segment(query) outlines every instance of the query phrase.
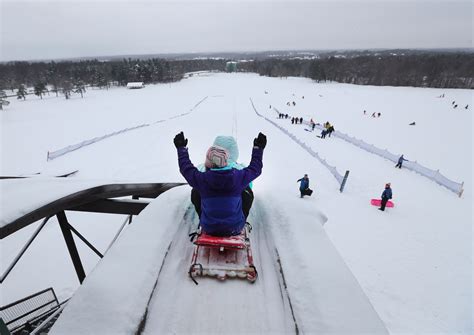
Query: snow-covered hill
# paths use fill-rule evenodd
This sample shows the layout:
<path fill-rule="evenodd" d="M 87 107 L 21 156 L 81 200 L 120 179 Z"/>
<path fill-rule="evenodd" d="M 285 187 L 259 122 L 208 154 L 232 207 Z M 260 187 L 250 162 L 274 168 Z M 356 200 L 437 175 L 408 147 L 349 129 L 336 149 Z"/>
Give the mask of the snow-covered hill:
<path fill-rule="evenodd" d="M 326 299 L 339 306 L 346 304 L 345 295 L 327 297 L 321 280 L 324 276 L 320 240 L 321 225 L 391 333 L 455 332 L 470 333 L 472 317 L 472 252 L 472 92 L 467 90 L 373 87 L 336 84 L 317 84 L 306 79 L 291 78 L 285 79 L 267 78 L 249 74 L 214 74 L 205 76 L 194 76 L 178 83 L 149 86 L 142 90 L 111 89 L 107 91 L 91 90 L 84 97 L 67 101 L 52 96 L 43 100 L 14 101 L 2 114 L 2 175 L 73 170 L 80 169 L 73 178 L 166 182 L 183 180 L 179 173 L 172 138 L 181 129 L 189 139 L 190 157 L 195 164 L 202 162 L 204 154 L 216 135 L 234 135 L 240 147 L 240 162 L 249 163 L 252 140 L 261 131 L 267 134 L 268 142 L 264 157 L 264 172 L 255 183 L 256 202 L 253 217 L 258 226 L 259 214 L 266 217 L 265 231 L 271 235 L 286 269 L 288 287 L 297 314 L 306 315 L 317 309 L 318 299 Z M 52 284 L 64 299 L 78 286 L 57 226 L 53 220 L 2 287 L 2 305 Z M 465 182 L 463 198 L 411 171 L 395 169 L 392 163 L 336 138 L 320 139 L 300 125 L 292 125 L 289 120 L 278 120 L 270 105 L 288 114 L 322 122 L 330 121 L 337 129 L 394 152 L 403 152 L 406 158 L 417 161 L 442 172 L 452 179 Z M 71 213 L 71 221 L 103 251 L 123 219 L 113 216 L 95 215 L 102 225 L 95 224 L 85 214 Z M 340 171 L 351 170 L 345 191 L 341 194 L 335 179 L 320 163 L 274 126 L 255 114 L 248 98 L 253 100 L 258 111 L 279 124 L 307 144 Z M 109 138 L 47 162 L 46 153 L 87 139 L 145 123 L 152 125 Z M 34 228 L 30 227 L 2 241 L 2 271 Z M 396 207 L 383 213 L 369 205 L 370 198 L 378 198 L 386 182 L 392 182 Z M 305 173 L 309 174 L 314 197 L 300 199 L 296 181 Z M 98 260 L 87 249 L 79 249 L 89 273 Z M 307 318 L 304 327 L 309 332 L 319 329 L 318 318 Z M 24 279 L 26 273 L 35 273 L 35 280 Z M 372 112 L 381 112 L 381 118 L 370 118 Z M 47 258 L 47 262 L 38 263 L 38 257 Z M 451 101 L 456 101 L 459 107 L 454 109 Z M 207 97 L 198 107 L 193 106 Z M 408 126 L 414 120 L 417 126 Z"/>

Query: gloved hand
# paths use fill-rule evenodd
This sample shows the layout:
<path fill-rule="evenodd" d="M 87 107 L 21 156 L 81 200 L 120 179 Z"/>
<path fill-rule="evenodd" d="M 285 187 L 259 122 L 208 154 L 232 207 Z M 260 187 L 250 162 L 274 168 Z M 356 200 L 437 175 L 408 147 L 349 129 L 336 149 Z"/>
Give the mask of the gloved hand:
<path fill-rule="evenodd" d="M 188 141 L 189 140 L 184 137 L 184 133 L 182 132 L 181 132 L 177 134 L 174 139 L 174 143 L 176 147 L 176 148 L 185 147 L 187 146 Z"/>
<path fill-rule="evenodd" d="M 264 149 L 267 143 L 267 139 L 265 135 L 264 134 L 260 132 L 258 135 L 258 137 L 254 139 L 254 146 L 258 147 L 262 149 Z"/>

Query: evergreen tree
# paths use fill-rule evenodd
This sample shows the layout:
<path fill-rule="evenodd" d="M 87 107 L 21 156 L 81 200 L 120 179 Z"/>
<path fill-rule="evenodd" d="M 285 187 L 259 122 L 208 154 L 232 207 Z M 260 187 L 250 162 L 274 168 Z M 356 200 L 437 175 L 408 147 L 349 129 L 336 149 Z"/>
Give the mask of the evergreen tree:
<path fill-rule="evenodd" d="M 22 84 L 21 83 L 17 90 L 17 99 L 21 99 L 26 100 L 27 91 L 26 90 L 25 86 Z"/>
<path fill-rule="evenodd" d="M 62 85 L 62 89 L 61 90 L 64 95 L 66 99 L 69 99 L 71 95 L 71 92 L 73 88 L 72 84 L 68 81 L 64 81 Z"/>
<path fill-rule="evenodd" d="M 7 95 L 6 94 L 4 90 L 2 89 L 0 89 L 0 110 L 3 110 L 3 106 L 7 106 L 9 105 L 9 101 L 6 100 Z"/>
<path fill-rule="evenodd" d="M 34 85 L 34 94 L 38 96 L 42 99 L 42 96 L 46 90 L 46 86 L 45 83 L 41 82 L 39 82 Z"/>
<path fill-rule="evenodd" d="M 83 94 L 86 90 L 85 89 L 85 83 L 80 80 L 76 80 L 74 83 L 74 88 L 73 92 L 75 93 L 79 93 L 81 94 L 81 98 L 83 98 Z"/>

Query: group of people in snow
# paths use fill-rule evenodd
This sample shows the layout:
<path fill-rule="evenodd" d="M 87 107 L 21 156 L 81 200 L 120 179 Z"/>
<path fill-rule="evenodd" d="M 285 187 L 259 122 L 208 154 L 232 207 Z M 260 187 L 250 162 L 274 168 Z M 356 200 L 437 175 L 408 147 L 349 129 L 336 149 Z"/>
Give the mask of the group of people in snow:
<path fill-rule="evenodd" d="M 298 123 L 302 124 L 303 123 L 303 119 L 301 116 L 300 118 L 296 117 L 292 117 L 291 119 L 291 123 L 294 124 L 298 124 Z"/>
<path fill-rule="evenodd" d="M 379 112 L 375 113 L 377 112 L 373 112 L 371 115 L 372 118 L 377 118 L 381 117 L 381 113 Z M 367 111 L 365 109 L 363 112 L 364 115 L 367 115 Z"/>
<path fill-rule="evenodd" d="M 321 133 L 320 138 L 323 139 L 327 136 L 331 137 L 331 134 L 335 131 L 334 126 L 329 123 L 329 121 L 328 121 L 323 125 L 324 127 Z"/>

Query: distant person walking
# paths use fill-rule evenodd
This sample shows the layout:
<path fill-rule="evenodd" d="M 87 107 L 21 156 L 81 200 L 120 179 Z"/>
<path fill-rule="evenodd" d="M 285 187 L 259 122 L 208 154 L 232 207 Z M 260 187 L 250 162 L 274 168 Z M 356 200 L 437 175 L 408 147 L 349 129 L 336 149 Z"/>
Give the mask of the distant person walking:
<path fill-rule="evenodd" d="M 384 211 L 388 200 L 392 199 L 392 193 L 391 184 L 389 183 L 387 183 L 381 197 L 381 206 L 379 209 L 379 210 Z"/>
<path fill-rule="evenodd" d="M 303 122 L 303 118 L 301 116 L 299 121 L 301 125 Z"/>
<path fill-rule="evenodd" d="M 330 125 L 327 130 L 327 133 L 330 138 L 331 136 L 331 135 L 335 130 L 333 125 Z"/>
<path fill-rule="evenodd" d="M 397 166 L 400 170 L 402 168 L 403 162 L 403 161 L 407 161 L 409 160 L 405 159 L 403 154 L 399 157 L 398 162 L 395 166 L 396 168 Z"/>
<path fill-rule="evenodd" d="M 323 129 L 321 133 L 321 139 L 324 139 L 325 138 L 327 134 L 327 130 L 325 129 Z"/>

